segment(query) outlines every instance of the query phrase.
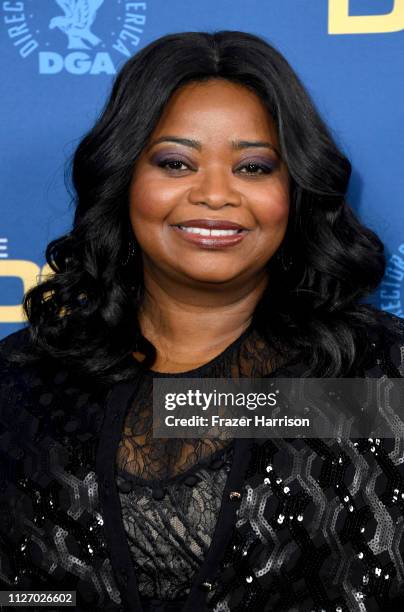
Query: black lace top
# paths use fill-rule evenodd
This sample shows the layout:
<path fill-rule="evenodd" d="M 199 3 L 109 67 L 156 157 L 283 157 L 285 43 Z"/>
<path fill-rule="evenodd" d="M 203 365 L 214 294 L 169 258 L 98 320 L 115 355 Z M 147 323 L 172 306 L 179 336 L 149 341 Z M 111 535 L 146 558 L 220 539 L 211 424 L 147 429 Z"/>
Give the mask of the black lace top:
<path fill-rule="evenodd" d="M 219 512 L 223 491 L 231 462 L 232 445 L 226 449 L 221 449 L 209 466 L 203 467 L 199 464 L 187 472 L 185 477 L 178 477 L 165 484 L 164 489 L 152 488 L 129 477 L 118 478 L 118 484 L 124 524 L 137 576 L 140 594 L 146 598 L 168 600 L 184 600 L 189 593 L 193 577 L 204 559 L 209 548 Z"/>
<path fill-rule="evenodd" d="M 117 455 L 117 482 L 125 529 L 137 575 L 139 591 L 145 598 L 167 600 L 182 600 L 189 594 L 193 576 L 202 563 L 210 546 L 220 509 L 223 492 L 233 456 L 233 442 L 221 439 L 157 439 L 152 437 L 152 378 L 163 377 L 208 377 L 212 378 L 259 377 L 268 374 L 282 363 L 282 358 L 269 348 L 256 332 L 249 328 L 221 354 L 203 366 L 183 373 L 167 374 L 148 371 L 140 381 L 125 418 L 123 433 Z"/>

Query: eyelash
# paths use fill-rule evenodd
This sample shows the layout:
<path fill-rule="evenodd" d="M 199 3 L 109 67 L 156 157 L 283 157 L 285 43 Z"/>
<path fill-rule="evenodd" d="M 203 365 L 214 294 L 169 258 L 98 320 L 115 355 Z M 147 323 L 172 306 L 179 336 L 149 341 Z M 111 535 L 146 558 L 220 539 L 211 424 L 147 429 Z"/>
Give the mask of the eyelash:
<path fill-rule="evenodd" d="M 251 166 L 258 168 L 261 172 L 243 172 L 242 174 L 249 176 L 259 176 L 269 174 L 273 171 L 273 167 L 267 166 L 263 164 L 256 162 L 249 162 L 239 167 L 239 170 Z M 175 159 L 166 159 L 168 160 L 163 160 L 158 163 L 158 166 L 164 169 L 166 169 L 171 173 L 180 173 L 184 171 L 183 169 L 175 168 L 170 168 L 168 164 L 181 164 L 192 170 L 184 161 Z"/>

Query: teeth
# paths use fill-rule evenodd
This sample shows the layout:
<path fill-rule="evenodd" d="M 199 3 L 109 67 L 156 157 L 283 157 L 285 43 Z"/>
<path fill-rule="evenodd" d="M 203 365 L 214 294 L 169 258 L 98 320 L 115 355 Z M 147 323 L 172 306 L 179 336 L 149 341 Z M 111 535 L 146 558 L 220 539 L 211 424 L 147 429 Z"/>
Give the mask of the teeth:
<path fill-rule="evenodd" d="M 182 230 L 187 232 L 204 236 L 229 236 L 237 234 L 239 230 L 219 230 L 215 229 L 209 230 L 210 229 L 190 227 L 179 226 Z"/>

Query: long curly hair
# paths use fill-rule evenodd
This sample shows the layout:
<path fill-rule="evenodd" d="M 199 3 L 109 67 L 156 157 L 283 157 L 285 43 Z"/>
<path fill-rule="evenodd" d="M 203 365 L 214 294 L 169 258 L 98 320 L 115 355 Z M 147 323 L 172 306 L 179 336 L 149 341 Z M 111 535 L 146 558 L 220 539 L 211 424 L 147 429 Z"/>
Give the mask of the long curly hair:
<path fill-rule="evenodd" d="M 130 229 L 128 191 L 135 164 L 173 92 L 185 83 L 221 78 L 244 85 L 261 98 L 277 127 L 282 156 L 287 165 L 291 179 L 290 215 L 286 234 L 279 251 L 267 264 L 270 271 L 270 283 L 252 315 L 256 328 L 271 344 L 293 356 L 301 356 L 309 366 L 306 376 L 348 377 L 361 364 L 368 350 L 367 330 L 378 325 L 378 311 L 361 301 L 378 286 L 384 274 L 385 261 L 383 244 L 373 232 L 361 224 L 345 199 L 351 172 L 350 162 L 338 148 L 305 89 L 283 56 L 264 40 L 251 34 L 235 31 L 220 31 L 215 33 L 189 32 L 164 36 L 145 47 L 124 65 L 114 83 L 110 97 L 97 122 L 80 143 L 73 157 L 72 176 L 76 205 L 72 231 L 47 245 L 46 260 L 55 273 L 27 292 L 23 304 L 30 327 L 30 359 L 51 357 L 102 384 L 131 377 L 137 368 L 152 366 L 156 356 L 155 347 L 143 336 L 136 316 L 144 295 L 143 273 L 139 248 L 130 266 L 124 266 Z M 137 364 L 131 355 L 137 349 L 147 356 L 142 365 Z"/>

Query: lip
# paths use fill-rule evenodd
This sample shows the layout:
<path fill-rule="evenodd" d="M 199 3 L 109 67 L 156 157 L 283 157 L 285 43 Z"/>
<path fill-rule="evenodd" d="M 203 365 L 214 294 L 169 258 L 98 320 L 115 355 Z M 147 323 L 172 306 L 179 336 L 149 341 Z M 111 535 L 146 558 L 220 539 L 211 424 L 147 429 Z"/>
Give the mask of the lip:
<path fill-rule="evenodd" d="M 229 226 L 222 227 L 214 226 L 204 227 L 204 229 L 242 229 L 239 233 L 229 236 L 204 236 L 192 233 L 189 233 L 181 229 L 177 225 L 170 226 L 184 241 L 204 249 L 220 249 L 237 245 L 242 242 L 249 232 L 249 230 L 239 227 L 227 227 Z M 203 227 L 200 225 L 196 226 L 192 223 L 185 227 Z"/>
<path fill-rule="evenodd" d="M 182 221 L 172 226 L 175 227 L 180 225 L 186 227 L 192 227 L 205 229 L 242 230 L 246 230 L 249 229 L 237 223 L 228 220 L 218 219 L 194 219 L 190 220 Z"/>

